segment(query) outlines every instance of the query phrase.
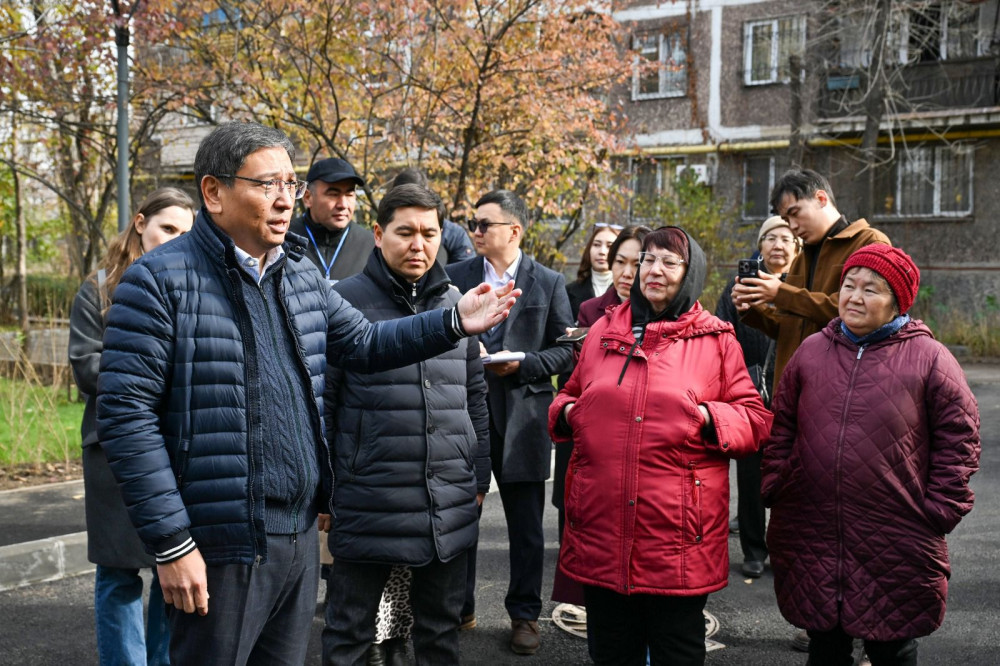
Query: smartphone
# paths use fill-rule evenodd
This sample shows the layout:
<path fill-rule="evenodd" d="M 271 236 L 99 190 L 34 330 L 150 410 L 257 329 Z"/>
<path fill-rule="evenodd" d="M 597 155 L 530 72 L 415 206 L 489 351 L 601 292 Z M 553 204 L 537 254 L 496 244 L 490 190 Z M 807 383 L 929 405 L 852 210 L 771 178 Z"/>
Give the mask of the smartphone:
<path fill-rule="evenodd" d="M 758 271 L 763 269 L 759 260 L 755 259 L 739 259 L 737 264 L 739 278 L 758 278 Z"/>
<path fill-rule="evenodd" d="M 582 341 L 586 337 L 589 327 L 580 327 L 567 334 L 561 336 L 556 339 L 556 342 L 575 342 Z"/>

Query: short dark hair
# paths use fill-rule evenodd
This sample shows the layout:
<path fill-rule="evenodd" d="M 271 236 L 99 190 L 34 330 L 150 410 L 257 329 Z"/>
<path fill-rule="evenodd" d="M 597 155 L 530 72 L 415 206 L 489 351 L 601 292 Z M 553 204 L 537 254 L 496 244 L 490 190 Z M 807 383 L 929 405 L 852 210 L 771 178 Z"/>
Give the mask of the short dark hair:
<path fill-rule="evenodd" d="M 195 186 L 201 199 L 201 182 L 206 175 L 215 176 L 228 187 L 233 187 L 233 179 L 218 176 L 220 174 L 236 174 L 243 165 L 247 156 L 260 149 L 275 147 L 283 148 L 288 154 L 291 161 L 295 160 L 295 149 L 289 138 L 280 130 L 253 122 L 229 122 L 219 126 L 203 139 L 198 149 L 194 163 Z"/>
<path fill-rule="evenodd" d="M 649 227 L 642 225 L 630 225 L 623 228 L 619 233 L 616 239 L 610 247 L 608 258 L 609 265 L 613 263 L 622 245 L 625 241 L 634 239 L 638 241 L 641 247 L 646 236 L 652 231 Z"/>
<path fill-rule="evenodd" d="M 786 194 L 790 194 L 797 200 L 813 198 L 818 190 L 823 190 L 827 195 L 829 201 L 836 209 L 836 205 L 833 192 L 827 179 L 817 172 L 810 169 L 792 169 L 784 173 L 775 184 L 771 191 L 769 203 L 773 214 L 778 214 L 778 206 L 781 200 Z"/>
<path fill-rule="evenodd" d="M 433 210 L 437 213 L 438 227 L 443 227 L 443 203 L 438 195 L 426 188 L 415 184 L 404 184 L 392 188 L 380 202 L 378 208 L 377 223 L 384 230 L 392 222 L 396 211 L 401 208 L 413 207 L 428 210 Z"/>
<path fill-rule="evenodd" d="M 482 196 L 475 204 L 476 208 L 488 204 L 497 204 L 505 214 L 514 218 L 522 227 L 526 228 L 528 224 L 528 208 L 524 201 L 516 194 L 508 190 L 499 189 L 501 190 L 494 190 Z"/>
<path fill-rule="evenodd" d="M 423 187 L 429 189 L 429 182 L 427 176 L 422 170 L 412 167 L 405 168 L 396 175 L 389 187 L 390 190 L 398 186 L 406 184 L 415 184 Z"/>

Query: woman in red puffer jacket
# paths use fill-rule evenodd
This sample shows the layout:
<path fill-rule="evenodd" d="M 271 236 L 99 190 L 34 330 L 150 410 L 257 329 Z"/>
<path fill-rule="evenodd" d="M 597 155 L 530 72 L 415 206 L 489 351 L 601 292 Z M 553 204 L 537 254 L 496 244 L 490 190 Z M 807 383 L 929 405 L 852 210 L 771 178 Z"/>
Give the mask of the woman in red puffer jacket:
<path fill-rule="evenodd" d="M 731 326 L 703 310 L 697 299 L 703 285 L 706 268 L 703 252 L 693 239 L 677 227 L 663 227 L 646 236 L 631 299 L 591 327 L 575 371 L 549 410 L 550 433 L 557 442 L 572 436 L 575 444 L 566 479 L 566 524 L 559 561 L 561 571 L 584 585 L 588 634 L 596 663 L 645 664 L 647 646 L 652 664 L 702 664 L 705 658 L 703 611 L 708 594 L 727 585 L 728 572 L 729 459 L 753 453 L 767 434 L 771 419 L 749 377 Z"/>
<path fill-rule="evenodd" d="M 774 429 L 764 451 L 762 491 L 765 503 L 772 507 L 768 539 L 780 612 L 791 622 L 810 631 L 810 666 L 851 664 L 852 638 L 862 638 L 872 666 L 914 666 L 917 662 L 916 638 L 933 632 L 943 621 L 950 569 L 945 537 L 972 508 L 973 496 L 967 481 L 977 469 L 980 450 L 978 407 L 957 362 L 924 324 L 905 315 L 917 293 L 920 272 L 904 251 L 884 245 L 870 245 L 851 254 L 843 269 L 838 318 L 802 343 L 783 373 L 776 396 Z"/>

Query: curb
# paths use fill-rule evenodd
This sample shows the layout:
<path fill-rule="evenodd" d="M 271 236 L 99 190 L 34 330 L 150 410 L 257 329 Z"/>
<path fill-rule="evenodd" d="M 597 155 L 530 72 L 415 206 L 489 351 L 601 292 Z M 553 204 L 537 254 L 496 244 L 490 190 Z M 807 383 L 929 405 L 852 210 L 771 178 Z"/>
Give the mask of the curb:
<path fill-rule="evenodd" d="M 78 532 L 70 534 L 0 547 L 0 591 L 7 590 L 40 582 L 47 582 L 96 570 L 94 565 L 87 560 L 87 532 Z"/>

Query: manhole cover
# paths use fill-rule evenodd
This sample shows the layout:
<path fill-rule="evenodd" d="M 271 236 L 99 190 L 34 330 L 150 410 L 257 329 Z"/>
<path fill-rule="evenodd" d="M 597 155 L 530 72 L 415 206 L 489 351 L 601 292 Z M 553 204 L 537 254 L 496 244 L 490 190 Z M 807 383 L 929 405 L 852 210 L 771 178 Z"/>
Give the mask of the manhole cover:
<path fill-rule="evenodd" d="M 554 609 L 552 615 L 553 623 L 564 631 L 580 638 L 587 638 L 586 625 L 587 614 L 585 607 L 564 603 L 560 603 Z M 712 651 L 724 648 L 724 644 L 711 639 L 719 631 L 720 625 L 716 617 L 707 611 L 703 611 L 706 627 L 706 651 Z"/>

